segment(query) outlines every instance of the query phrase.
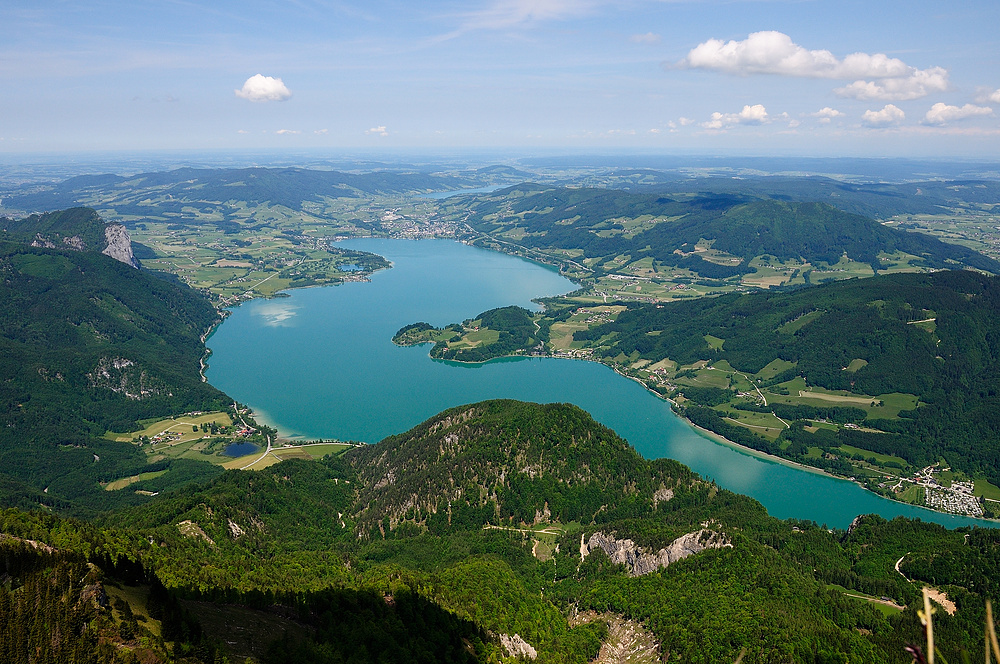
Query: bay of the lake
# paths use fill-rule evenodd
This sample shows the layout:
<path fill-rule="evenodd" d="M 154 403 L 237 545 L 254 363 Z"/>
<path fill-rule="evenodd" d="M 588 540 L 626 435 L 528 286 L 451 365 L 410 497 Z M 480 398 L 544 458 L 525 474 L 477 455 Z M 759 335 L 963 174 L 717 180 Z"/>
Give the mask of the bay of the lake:
<path fill-rule="evenodd" d="M 245 302 L 209 337 L 212 353 L 206 375 L 212 384 L 253 409 L 258 418 L 286 437 L 338 439 L 374 443 L 391 434 L 401 433 L 448 407 L 494 398 L 575 403 L 630 442 L 645 458 L 673 457 L 724 488 L 756 498 L 776 517 L 810 520 L 845 529 L 857 514 L 905 515 L 956 527 L 990 522 L 934 512 L 884 499 L 852 483 L 760 458 L 709 439 L 673 413 L 668 403 L 609 368 L 594 362 L 549 358 L 502 359 L 474 366 L 431 360 L 428 346 L 396 347 L 390 338 L 402 326 L 422 320 L 435 326 L 466 320 L 488 309 L 513 304 L 538 309 L 530 300 L 574 291 L 575 285 L 552 269 L 522 259 L 445 240 L 358 239 L 341 242 L 339 246 L 376 253 L 393 262 L 393 268 L 373 274 L 371 281 L 288 291 L 289 297 Z"/>

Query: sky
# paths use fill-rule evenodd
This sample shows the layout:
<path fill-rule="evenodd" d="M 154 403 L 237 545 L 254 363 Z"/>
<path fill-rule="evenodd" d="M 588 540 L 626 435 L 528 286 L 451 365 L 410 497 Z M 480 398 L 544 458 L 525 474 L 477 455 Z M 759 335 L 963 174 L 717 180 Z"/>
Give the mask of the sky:
<path fill-rule="evenodd" d="M 1000 8 L 998 0 L 832 0 L 621 0 L 370 0 L 118 1 L 5 0 L 0 6 L 0 153 L 144 150 L 340 149 L 488 149 L 628 151 L 827 156 L 995 157 L 1000 154 Z"/>

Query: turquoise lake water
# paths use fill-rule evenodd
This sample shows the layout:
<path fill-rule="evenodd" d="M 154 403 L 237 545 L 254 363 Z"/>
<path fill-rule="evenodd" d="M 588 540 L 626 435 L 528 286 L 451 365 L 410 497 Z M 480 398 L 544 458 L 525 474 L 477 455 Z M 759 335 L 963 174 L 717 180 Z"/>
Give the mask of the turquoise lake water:
<path fill-rule="evenodd" d="M 373 274 L 371 281 L 289 291 L 287 298 L 250 301 L 238 307 L 207 341 L 213 352 L 206 375 L 212 384 L 253 409 L 261 421 L 277 428 L 282 436 L 376 442 L 389 435 L 403 432 L 448 407 L 494 398 L 574 403 L 623 436 L 646 458 L 671 457 L 727 489 L 753 496 L 775 517 L 807 519 L 845 529 L 857 514 L 916 517 L 953 527 L 990 522 L 942 514 L 880 498 L 854 484 L 752 456 L 705 437 L 671 411 L 669 405 L 636 383 L 595 362 L 549 358 L 501 359 L 473 366 L 430 359 L 427 345 L 400 349 L 390 341 L 401 326 L 422 320 L 438 327 L 470 318 L 490 308 L 514 304 L 537 309 L 530 299 L 566 293 L 576 286 L 551 269 L 521 259 L 444 240 L 402 240 L 366 239 L 341 242 L 338 246 L 377 253 L 393 262 L 393 268 Z"/>

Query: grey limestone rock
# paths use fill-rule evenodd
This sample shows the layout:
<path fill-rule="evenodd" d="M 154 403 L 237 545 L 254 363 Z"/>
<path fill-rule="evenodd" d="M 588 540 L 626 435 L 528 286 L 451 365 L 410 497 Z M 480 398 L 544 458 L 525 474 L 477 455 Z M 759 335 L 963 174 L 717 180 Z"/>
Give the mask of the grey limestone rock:
<path fill-rule="evenodd" d="M 521 637 L 517 633 L 512 636 L 505 634 L 500 634 L 501 643 L 509 657 L 515 657 L 522 656 L 532 660 L 537 659 L 537 651 Z"/>
<path fill-rule="evenodd" d="M 597 549 L 602 549 L 613 563 L 625 565 L 628 569 L 631 576 L 639 576 L 648 574 L 679 560 L 707 549 L 729 547 L 733 546 L 725 535 L 704 528 L 697 531 L 683 535 L 672 542 L 666 547 L 654 552 L 638 546 L 630 539 L 619 539 L 601 532 L 595 532 L 587 542 L 581 535 L 581 560 Z"/>
<path fill-rule="evenodd" d="M 105 237 L 107 246 L 102 253 L 131 266 L 135 268 L 139 268 L 139 261 L 134 257 L 130 237 L 126 228 L 121 224 L 114 223 L 106 226 L 105 231 Z"/>

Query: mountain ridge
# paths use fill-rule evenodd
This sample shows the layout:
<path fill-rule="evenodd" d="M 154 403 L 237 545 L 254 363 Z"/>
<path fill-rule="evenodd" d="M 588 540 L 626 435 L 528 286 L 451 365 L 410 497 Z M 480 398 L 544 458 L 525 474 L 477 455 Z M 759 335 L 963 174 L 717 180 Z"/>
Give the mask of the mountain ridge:
<path fill-rule="evenodd" d="M 525 184 L 478 196 L 456 204 L 473 230 L 499 238 L 514 237 L 524 246 L 540 250 L 571 250 L 584 252 L 576 260 L 591 259 L 590 269 L 601 271 L 601 264 L 619 256 L 628 256 L 628 263 L 648 257 L 663 265 L 686 268 L 710 278 L 727 278 L 751 272 L 749 261 L 758 255 L 834 264 L 843 256 L 871 265 L 876 272 L 883 268 L 878 254 L 900 251 L 916 256 L 930 268 L 943 268 L 960 264 L 1000 274 L 1000 262 L 962 246 L 947 244 L 928 236 L 887 227 L 871 219 L 839 210 L 830 204 L 756 199 L 741 194 L 701 194 L 676 196 L 591 188 L 572 189 Z M 732 258 L 707 260 L 704 243 Z"/>

